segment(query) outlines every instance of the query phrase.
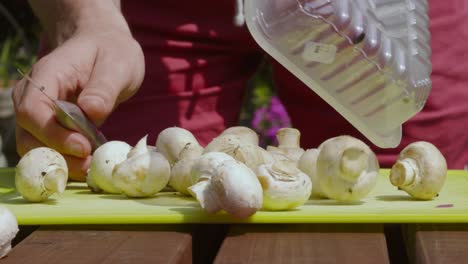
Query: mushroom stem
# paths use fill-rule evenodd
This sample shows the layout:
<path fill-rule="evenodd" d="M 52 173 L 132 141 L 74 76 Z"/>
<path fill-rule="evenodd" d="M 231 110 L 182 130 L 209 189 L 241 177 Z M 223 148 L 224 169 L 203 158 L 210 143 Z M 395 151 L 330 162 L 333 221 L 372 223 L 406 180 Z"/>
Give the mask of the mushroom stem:
<path fill-rule="evenodd" d="M 418 169 L 417 170 L 417 165 L 413 159 L 407 158 L 396 162 L 393 166 L 390 173 L 390 180 L 393 185 L 399 187 L 403 186 L 407 186 L 413 183 L 416 177 Z"/>
<path fill-rule="evenodd" d="M 65 190 L 67 181 L 67 172 L 60 166 L 56 165 L 53 165 L 49 166 L 44 177 L 44 186 L 46 190 L 47 190 L 51 193 L 55 193 L 56 192 L 60 194 L 61 193 Z"/>
<path fill-rule="evenodd" d="M 342 175 L 344 179 L 354 182 L 360 176 L 362 172 L 366 170 L 368 165 L 368 154 L 361 148 L 356 147 L 352 147 L 344 150 L 340 164 L 340 168 L 343 173 Z"/>
<path fill-rule="evenodd" d="M 212 214 L 217 212 L 221 210 L 221 206 L 218 202 L 218 198 L 216 194 L 212 192 L 210 188 L 210 183 L 212 183 L 208 180 L 203 180 L 191 186 L 189 189 L 190 194 L 196 198 L 199 202 L 201 207 L 208 213 Z"/>
<path fill-rule="evenodd" d="M 288 148 L 299 148 L 300 146 L 300 131 L 296 129 L 290 128 L 283 128 L 278 131 L 277 135 L 278 145 L 279 148 L 287 147 Z"/>

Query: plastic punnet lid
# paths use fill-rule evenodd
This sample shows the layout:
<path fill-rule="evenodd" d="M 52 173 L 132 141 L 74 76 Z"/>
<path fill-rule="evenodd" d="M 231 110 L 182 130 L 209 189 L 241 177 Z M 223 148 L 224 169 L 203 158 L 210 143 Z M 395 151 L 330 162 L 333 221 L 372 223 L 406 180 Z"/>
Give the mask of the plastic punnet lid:
<path fill-rule="evenodd" d="M 401 140 L 401 125 L 421 110 L 427 100 L 431 87 L 430 75 L 432 70 L 430 58 L 431 54 L 428 9 L 427 0 L 246 0 L 245 15 L 248 28 L 256 41 L 262 48 L 327 102 L 342 115 L 364 135 L 376 145 L 383 148 L 390 148 L 398 146 Z"/>

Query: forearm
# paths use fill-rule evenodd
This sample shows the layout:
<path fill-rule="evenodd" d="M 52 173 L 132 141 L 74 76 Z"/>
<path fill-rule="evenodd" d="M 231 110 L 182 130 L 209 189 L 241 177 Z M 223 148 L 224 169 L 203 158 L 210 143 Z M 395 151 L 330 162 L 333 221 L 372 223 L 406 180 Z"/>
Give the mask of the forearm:
<path fill-rule="evenodd" d="M 76 33 L 85 32 L 103 32 L 111 30 L 117 30 L 125 32 L 130 32 L 127 24 L 120 10 L 120 0 L 38 0 L 28 0 L 34 12 L 39 19 L 48 36 L 50 41 L 53 46 L 59 45 Z"/>

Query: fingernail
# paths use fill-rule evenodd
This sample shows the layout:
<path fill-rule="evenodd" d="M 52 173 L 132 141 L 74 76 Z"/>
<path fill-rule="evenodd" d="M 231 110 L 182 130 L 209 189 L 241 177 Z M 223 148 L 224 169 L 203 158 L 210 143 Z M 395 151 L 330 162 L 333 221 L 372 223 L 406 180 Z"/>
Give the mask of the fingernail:
<path fill-rule="evenodd" d="M 83 157 L 85 154 L 84 148 L 82 144 L 77 142 L 71 142 L 69 146 L 69 151 L 71 155 L 79 157 Z"/>
<path fill-rule="evenodd" d="M 96 107 L 102 107 L 104 104 L 104 102 L 102 98 L 98 96 L 88 95 L 86 95 L 81 98 L 81 102 L 89 106 Z"/>
<path fill-rule="evenodd" d="M 80 105 L 87 114 L 91 116 L 92 119 L 100 119 L 103 111 L 104 111 L 106 107 L 104 101 L 101 97 L 97 96 L 89 95 L 84 95 L 83 97 L 79 99 L 79 103 Z"/>

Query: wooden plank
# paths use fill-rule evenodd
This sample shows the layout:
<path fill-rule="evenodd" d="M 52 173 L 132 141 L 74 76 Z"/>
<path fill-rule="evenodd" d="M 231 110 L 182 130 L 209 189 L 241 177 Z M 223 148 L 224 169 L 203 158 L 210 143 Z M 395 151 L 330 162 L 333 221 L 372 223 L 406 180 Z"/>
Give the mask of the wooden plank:
<path fill-rule="evenodd" d="M 227 234 L 229 230 L 230 225 L 226 224 L 198 224 L 200 225 L 195 225 L 191 228 L 192 240 L 192 250 L 193 254 L 192 258 L 194 263 L 213 263 L 219 249 Z"/>
<path fill-rule="evenodd" d="M 34 232 L 16 246 L 6 258 L 2 260 L 2 263 L 84 263 L 187 263 L 192 263 L 192 241 L 189 233 L 172 228 L 154 227 L 146 227 L 130 228 L 123 226 L 109 228 L 99 227 L 43 227 Z"/>
<path fill-rule="evenodd" d="M 458 225 L 439 225 L 429 224 L 427 225 L 407 225 L 405 229 L 405 240 L 407 244 L 408 250 L 412 263 L 425 263 L 429 264 L 444 263 L 456 264 L 459 263 L 468 263 L 468 225 L 456 224 Z"/>
<path fill-rule="evenodd" d="M 389 255 L 390 263 L 407 264 L 409 263 L 409 259 L 407 249 L 405 243 L 403 243 L 404 239 L 402 228 L 402 224 L 385 224 L 384 227 L 385 236 L 386 238 L 387 248 Z"/>
<path fill-rule="evenodd" d="M 228 236 L 224 241 L 215 260 L 216 264 L 241 263 L 327 263 L 390 263 L 382 225 L 320 225 L 236 225 L 230 231 Z"/>
<path fill-rule="evenodd" d="M 12 246 L 14 247 L 15 246 L 27 237 L 32 233 L 40 227 L 38 226 L 26 226 L 20 225 L 19 227 L 19 231 L 15 237 L 12 242 Z"/>

